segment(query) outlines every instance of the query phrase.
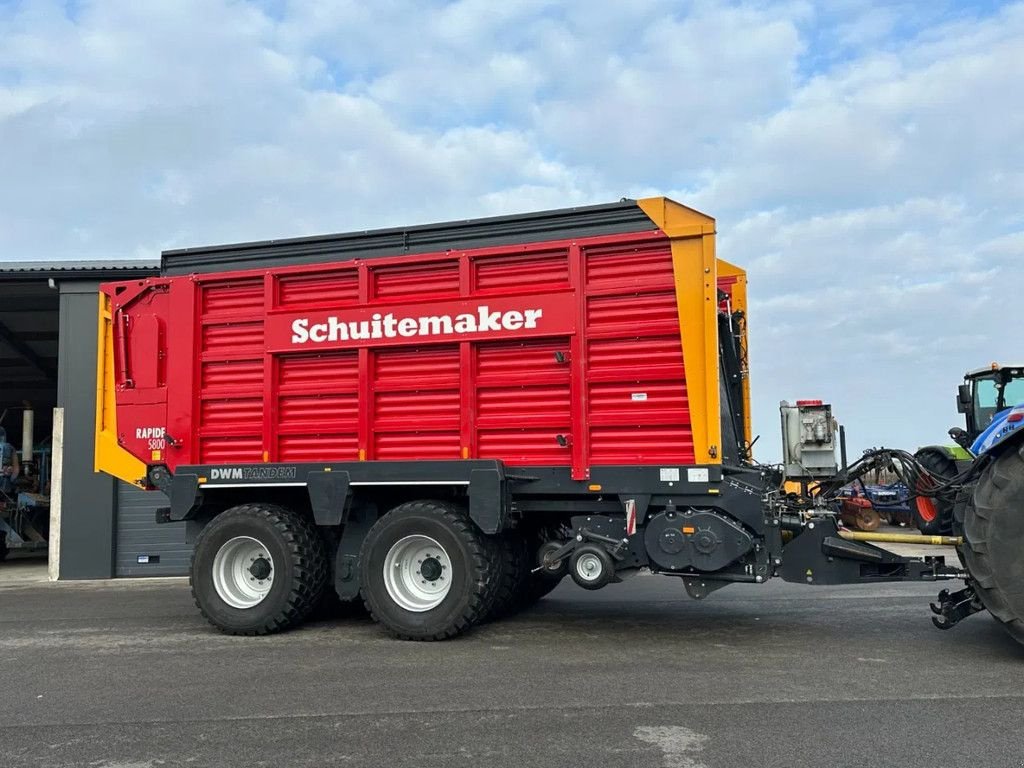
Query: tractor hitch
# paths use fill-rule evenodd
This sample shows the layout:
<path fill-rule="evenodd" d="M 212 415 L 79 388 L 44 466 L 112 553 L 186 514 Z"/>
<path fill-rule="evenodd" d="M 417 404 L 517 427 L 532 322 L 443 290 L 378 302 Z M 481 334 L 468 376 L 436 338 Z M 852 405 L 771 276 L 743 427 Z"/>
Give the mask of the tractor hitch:
<path fill-rule="evenodd" d="M 966 587 L 956 592 L 951 593 L 948 589 L 942 590 L 938 596 L 938 602 L 930 605 L 932 612 L 937 615 L 932 617 L 932 621 L 937 628 L 944 630 L 950 629 L 964 619 L 985 609 L 972 586 L 969 582 Z"/>

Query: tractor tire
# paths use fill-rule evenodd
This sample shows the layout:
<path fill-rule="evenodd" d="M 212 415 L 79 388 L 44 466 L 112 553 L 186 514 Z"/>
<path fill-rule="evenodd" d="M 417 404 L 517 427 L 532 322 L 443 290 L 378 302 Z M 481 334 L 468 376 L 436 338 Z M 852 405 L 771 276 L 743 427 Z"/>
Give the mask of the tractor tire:
<path fill-rule="evenodd" d="M 484 536 L 475 526 L 464 511 L 449 503 L 438 501 L 415 501 L 399 505 L 378 520 L 369 531 L 361 546 L 359 556 L 361 593 L 367 609 L 375 620 L 398 639 L 427 641 L 447 639 L 461 634 L 488 617 L 493 609 L 501 575 L 500 555 L 496 542 Z"/>
<path fill-rule="evenodd" d="M 9 549 L 7 545 L 6 538 L 6 532 L 0 534 L 0 562 L 5 561 L 9 553 Z"/>
<path fill-rule="evenodd" d="M 294 627 L 306 619 L 322 599 L 328 572 L 322 538 L 310 522 L 290 510 L 271 504 L 247 504 L 230 508 L 213 519 L 198 535 L 192 557 L 190 580 L 193 597 L 199 610 L 210 623 L 226 634 L 254 636 L 270 634 Z"/>
<path fill-rule="evenodd" d="M 1010 447 L 986 467 L 964 503 L 955 506 L 954 529 L 965 539 L 958 551 L 982 603 L 1019 643 L 1024 644 L 1024 553 L 1024 444 Z"/>
<path fill-rule="evenodd" d="M 954 500 L 950 497 L 940 497 L 932 498 L 919 496 L 909 501 L 915 527 L 925 535 L 948 535 L 952 533 Z M 935 447 L 921 448 L 915 455 L 918 462 L 934 475 L 944 478 L 950 478 L 957 475 L 957 463 L 940 449 Z M 917 490 L 925 489 L 931 482 L 921 479 Z"/>

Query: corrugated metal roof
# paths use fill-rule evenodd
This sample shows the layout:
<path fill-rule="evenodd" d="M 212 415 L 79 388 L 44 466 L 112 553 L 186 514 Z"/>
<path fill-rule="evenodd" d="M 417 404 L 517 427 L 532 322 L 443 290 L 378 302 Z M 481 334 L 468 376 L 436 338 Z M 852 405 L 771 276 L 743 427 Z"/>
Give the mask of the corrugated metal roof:
<path fill-rule="evenodd" d="M 150 271 L 159 269 L 159 263 L 137 260 L 123 259 L 125 260 L 95 260 L 70 262 L 60 261 L 0 261 L 0 272 L 67 271 L 72 272 L 76 271 L 115 270 L 125 269 Z"/>
<path fill-rule="evenodd" d="M 126 260 L 48 261 L 0 261 L 0 280 L 31 280 L 52 278 L 61 279 L 97 279 L 127 277 L 140 274 L 149 275 L 159 274 L 160 264 L 146 261 L 124 259 Z"/>

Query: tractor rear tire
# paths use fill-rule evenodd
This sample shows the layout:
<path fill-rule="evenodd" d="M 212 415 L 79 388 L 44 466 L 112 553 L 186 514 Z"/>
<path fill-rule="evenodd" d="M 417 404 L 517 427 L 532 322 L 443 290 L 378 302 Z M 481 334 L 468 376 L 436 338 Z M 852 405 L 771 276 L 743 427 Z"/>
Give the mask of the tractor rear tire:
<path fill-rule="evenodd" d="M 1024 525 L 1024 444 L 1010 447 L 987 466 L 964 503 L 955 506 L 955 527 L 965 541 L 958 549 L 978 595 L 984 605 L 1018 642 L 1024 643 Z"/>
<path fill-rule="evenodd" d="M 375 620 L 397 639 L 424 641 L 448 639 L 463 633 L 489 616 L 493 608 L 500 574 L 499 552 L 495 541 L 483 535 L 463 510 L 447 502 L 426 500 L 404 503 L 394 508 L 375 523 L 362 542 L 359 556 L 361 593 L 367 609 Z"/>
<path fill-rule="evenodd" d="M 952 533 L 954 500 L 949 496 L 935 497 L 918 496 L 910 500 L 914 524 L 921 533 L 928 535 L 948 535 Z M 929 447 L 918 451 L 915 456 L 919 463 L 935 476 L 948 479 L 957 475 L 957 463 L 939 448 Z M 924 489 L 929 482 L 921 479 L 921 487 L 912 491 Z"/>
<path fill-rule="evenodd" d="M 308 617 L 322 598 L 328 574 L 323 540 L 310 521 L 285 508 L 270 504 L 245 504 L 228 509 L 214 518 L 198 535 L 192 557 L 190 582 L 196 606 L 209 622 L 226 634 L 254 636 L 279 632 L 297 625 Z"/>

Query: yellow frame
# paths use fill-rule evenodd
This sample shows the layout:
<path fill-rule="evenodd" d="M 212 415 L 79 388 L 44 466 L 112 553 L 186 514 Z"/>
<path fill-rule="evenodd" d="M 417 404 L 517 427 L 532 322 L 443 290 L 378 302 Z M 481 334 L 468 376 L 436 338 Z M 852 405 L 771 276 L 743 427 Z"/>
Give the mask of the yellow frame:
<path fill-rule="evenodd" d="M 141 486 L 145 484 L 147 468 L 145 464 L 122 447 L 118 439 L 116 412 L 116 397 L 114 373 L 113 325 L 110 297 L 101 292 L 99 296 L 97 358 L 96 413 L 94 471 L 107 473 L 128 483 Z"/>
<path fill-rule="evenodd" d="M 720 382 L 717 315 L 718 309 L 717 279 L 720 265 L 726 264 L 715 257 L 715 219 L 664 197 L 638 199 L 639 208 L 670 238 L 676 289 L 676 295 L 696 464 L 721 464 Z"/>

